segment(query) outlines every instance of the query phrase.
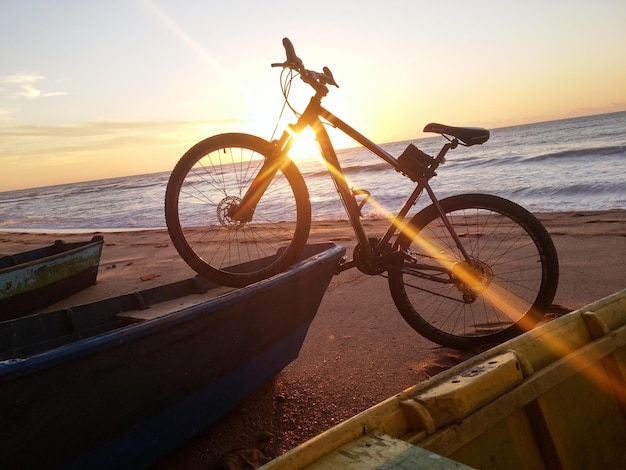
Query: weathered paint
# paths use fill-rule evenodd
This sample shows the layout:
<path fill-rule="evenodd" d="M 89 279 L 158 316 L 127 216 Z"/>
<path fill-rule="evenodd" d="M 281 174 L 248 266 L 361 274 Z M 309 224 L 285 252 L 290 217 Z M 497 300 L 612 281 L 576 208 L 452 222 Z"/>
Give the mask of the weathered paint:
<path fill-rule="evenodd" d="M 405 470 L 425 469 L 432 470 L 471 470 L 471 468 L 398 439 L 393 438 L 380 432 L 373 432 L 357 439 L 328 456 L 329 458 L 319 460 L 309 467 L 309 470 Z"/>
<path fill-rule="evenodd" d="M 99 264 L 102 248 L 102 241 L 94 241 L 83 246 L 37 260 L 6 268 L 0 270 L 0 300 L 41 288 L 77 274 Z"/>

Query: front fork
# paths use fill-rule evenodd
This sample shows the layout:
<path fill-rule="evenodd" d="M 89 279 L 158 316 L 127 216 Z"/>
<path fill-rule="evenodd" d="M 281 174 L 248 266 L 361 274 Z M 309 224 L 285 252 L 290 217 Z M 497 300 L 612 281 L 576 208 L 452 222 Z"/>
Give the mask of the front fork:
<path fill-rule="evenodd" d="M 287 130 L 279 140 L 274 142 L 274 147 L 270 155 L 267 155 L 261 169 L 252 181 L 249 187 L 237 205 L 233 205 L 230 211 L 230 218 L 240 224 L 251 223 L 257 205 L 278 171 L 284 168 L 289 161 L 287 155 L 294 141 Z M 287 129 L 292 131 L 291 126 Z"/>

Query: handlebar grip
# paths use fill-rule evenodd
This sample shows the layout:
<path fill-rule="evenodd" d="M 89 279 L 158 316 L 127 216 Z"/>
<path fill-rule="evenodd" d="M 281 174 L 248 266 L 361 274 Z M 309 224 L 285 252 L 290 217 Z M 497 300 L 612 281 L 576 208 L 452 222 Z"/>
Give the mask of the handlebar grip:
<path fill-rule="evenodd" d="M 295 51 L 294 47 L 292 43 L 289 39 L 285 37 L 282 41 L 284 47 L 286 52 L 287 59 L 288 61 L 295 57 L 296 57 Z"/>
<path fill-rule="evenodd" d="M 301 67 L 303 64 L 300 58 L 297 57 L 294 47 L 292 43 L 289 39 L 285 37 L 282 41 L 284 47 L 286 52 L 287 64 L 293 64 L 299 67 Z"/>

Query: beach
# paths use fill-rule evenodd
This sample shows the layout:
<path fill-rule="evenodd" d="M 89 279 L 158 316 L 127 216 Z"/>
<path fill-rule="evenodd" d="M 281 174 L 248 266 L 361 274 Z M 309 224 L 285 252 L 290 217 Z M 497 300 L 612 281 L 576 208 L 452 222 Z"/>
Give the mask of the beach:
<path fill-rule="evenodd" d="M 226 453 L 235 449 L 243 449 L 236 458 L 253 455 L 249 449 L 257 449 L 267 458 L 275 457 L 339 422 L 404 389 L 460 362 L 479 351 L 461 352 L 441 347 L 423 338 L 410 328 L 395 309 L 385 277 L 369 276 L 350 269 L 333 278 L 307 336 L 299 357 L 267 384 L 211 427 L 155 464 L 154 468 L 210 468 Z M 555 212 L 536 213 L 554 240 L 560 263 L 560 280 L 556 296 L 554 314 L 560 314 L 567 309 L 575 309 L 626 288 L 626 210 Z M 104 245 L 97 284 L 49 308 L 53 309 L 92 301 L 191 277 L 195 274 L 178 256 L 165 229 L 104 232 Z M 0 254 L 11 254 L 43 246 L 57 239 L 72 241 L 84 240 L 99 232 L 79 233 L 25 233 L 0 231 Z M 309 242 L 331 241 L 346 247 L 349 258 L 355 243 L 353 232 L 345 221 L 314 222 Z M 382 232 L 383 221 L 369 220 L 364 223 L 368 231 Z"/>

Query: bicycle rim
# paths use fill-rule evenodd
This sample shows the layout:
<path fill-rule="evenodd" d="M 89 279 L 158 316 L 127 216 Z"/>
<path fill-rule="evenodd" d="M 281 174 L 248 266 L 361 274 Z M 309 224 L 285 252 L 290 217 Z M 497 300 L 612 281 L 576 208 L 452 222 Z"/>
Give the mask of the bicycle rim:
<path fill-rule="evenodd" d="M 242 134 L 225 134 L 207 139 L 193 147 L 183 156 L 171 175 L 166 194 L 166 219 L 170 236 L 181 257 L 198 273 L 222 284 L 237 287 L 252 283 L 286 269 L 304 247 L 310 227 L 310 209 L 308 193 L 301 175 L 292 162 L 287 162 L 276 174 L 254 210 L 252 220 L 247 222 L 236 221 L 231 215 L 233 209 L 239 202 L 260 170 L 271 148 L 269 143 L 259 138 Z"/>
<path fill-rule="evenodd" d="M 558 259 L 551 239 L 539 221 L 527 211 L 516 204 L 498 197 L 478 194 L 456 196 L 439 201 L 472 261 L 471 265 L 465 260 L 435 208 L 431 206 L 415 216 L 411 222 L 412 228 L 399 238 L 398 243 L 405 251 L 412 253 L 413 261 L 405 264 L 404 268 L 390 271 L 389 283 L 394 300 L 405 320 L 421 334 L 439 344 L 460 349 L 465 349 L 484 344 L 501 342 L 535 326 L 553 299 L 558 281 Z M 412 262 L 439 267 L 430 271 L 411 269 Z"/>

